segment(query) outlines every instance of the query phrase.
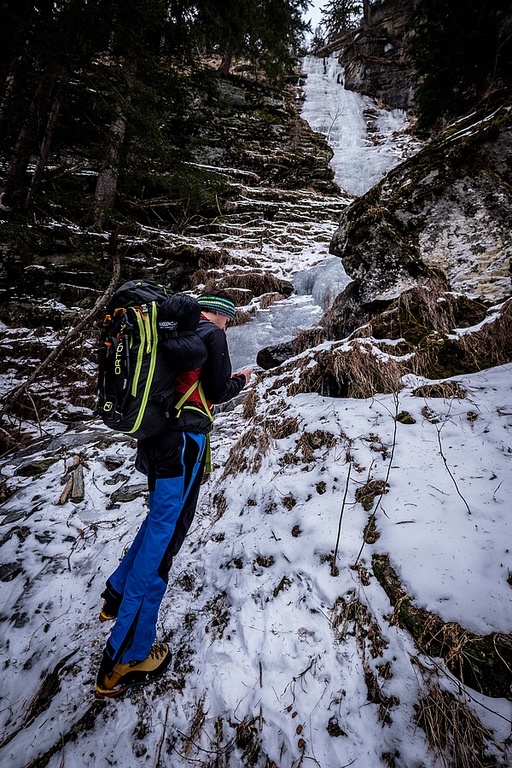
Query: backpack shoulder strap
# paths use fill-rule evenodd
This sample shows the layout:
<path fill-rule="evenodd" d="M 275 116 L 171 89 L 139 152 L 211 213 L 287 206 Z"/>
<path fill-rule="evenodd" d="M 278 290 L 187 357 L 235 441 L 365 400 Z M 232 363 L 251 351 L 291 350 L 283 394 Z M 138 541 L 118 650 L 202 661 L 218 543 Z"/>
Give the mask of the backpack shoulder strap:
<path fill-rule="evenodd" d="M 183 408 L 185 407 L 185 403 L 193 392 L 197 389 L 201 402 L 205 410 L 205 415 L 207 415 L 213 424 L 214 419 L 206 400 L 202 386 L 199 379 L 197 379 L 184 394 L 176 404 L 177 416 L 179 417 Z M 186 406 L 192 410 L 201 410 L 193 406 Z"/>

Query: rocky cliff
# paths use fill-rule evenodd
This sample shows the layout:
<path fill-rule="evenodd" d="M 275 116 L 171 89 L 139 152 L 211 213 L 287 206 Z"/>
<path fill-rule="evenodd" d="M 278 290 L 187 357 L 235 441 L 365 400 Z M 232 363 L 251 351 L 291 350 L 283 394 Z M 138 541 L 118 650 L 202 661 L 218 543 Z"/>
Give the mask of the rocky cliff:
<path fill-rule="evenodd" d="M 370 23 L 364 26 L 353 39 L 342 48 L 340 59 L 345 67 L 345 84 L 348 89 L 367 94 L 390 108 L 410 109 L 413 101 L 412 81 L 412 63 L 407 48 L 411 27 L 410 20 L 415 3 L 414 0 L 387 0 L 373 7 Z"/>
<path fill-rule="evenodd" d="M 510 234 L 512 195 L 512 107 L 504 107 L 483 119 L 469 118 L 456 124 L 412 158 L 395 169 L 381 182 L 343 211 L 339 228 L 333 238 L 330 251 L 342 258 L 345 269 L 354 280 L 351 295 L 363 309 L 383 305 L 398 297 L 401 293 L 437 273 L 443 274 L 451 290 L 477 297 L 490 303 L 502 301 L 510 295 L 512 246 Z"/>
<path fill-rule="evenodd" d="M 412 26 L 411 19 L 416 0 L 385 0 L 372 4 L 371 15 L 358 29 L 348 31 L 319 51 L 320 56 L 337 51 L 345 72 L 345 88 L 370 96 L 383 105 L 392 109 L 410 109 L 413 104 L 412 73 L 412 63 L 408 49 Z"/>

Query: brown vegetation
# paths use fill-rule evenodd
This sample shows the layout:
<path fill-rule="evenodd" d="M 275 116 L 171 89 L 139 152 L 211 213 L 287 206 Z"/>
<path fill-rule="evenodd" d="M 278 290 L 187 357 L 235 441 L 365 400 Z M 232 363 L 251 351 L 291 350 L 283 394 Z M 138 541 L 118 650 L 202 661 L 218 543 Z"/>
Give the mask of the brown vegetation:
<path fill-rule="evenodd" d="M 282 365 L 281 370 L 286 373 L 295 372 L 294 381 L 288 385 L 288 393 L 314 392 L 331 397 L 367 398 L 377 393 L 392 393 L 403 389 L 403 375 L 414 374 L 433 379 L 441 379 L 474 372 L 512 361 L 512 298 L 506 302 L 491 315 L 481 302 L 477 302 L 442 291 L 443 283 L 434 280 L 429 286 L 417 287 L 405 293 L 383 312 L 361 327 L 344 342 L 333 342 L 331 346 L 313 349 L 311 353 Z M 414 394 L 427 396 L 464 397 L 466 392 L 454 383 L 445 383 L 438 395 L 434 389 L 416 390 Z M 466 332 L 455 331 L 462 328 L 468 328 Z M 477 321 L 476 327 L 468 325 Z"/>
<path fill-rule="evenodd" d="M 415 605 L 410 595 L 406 593 L 387 555 L 373 555 L 372 562 L 374 573 L 387 595 L 393 607 L 392 621 L 410 632 L 420 651 L 433 657 L 441 657 L 450 671 L 464 684 L 488 696 L 499 697 L 509 697 L 512 680 L 512 636 L 496 633 L 485 636 L 479 636 L 465 629 L 455 622 L 444 622 L 441 618 L 425 609 Z"/>

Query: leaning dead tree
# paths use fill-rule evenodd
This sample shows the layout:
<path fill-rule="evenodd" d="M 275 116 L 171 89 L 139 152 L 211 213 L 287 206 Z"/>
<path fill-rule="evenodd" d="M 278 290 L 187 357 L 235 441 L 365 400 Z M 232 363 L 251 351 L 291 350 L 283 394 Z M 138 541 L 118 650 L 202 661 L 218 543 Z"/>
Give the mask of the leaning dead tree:
<path fill-rule="evenodd" d="M 92 308 L 78 315 L 73 326 L 69 329 L 61 341 L 22 384 L 6 393 L 0 413 L 0 422 L 17 400 L 28 392 L 31 386 L 51 364 L 55 362 L 73 339 L 85 328 L 108 301 L 114 292 L 119 281 L 120 275 L 121 260 L 116 248 L 113 258 L 113 271 L 108 287 L 98 299 Z"/>

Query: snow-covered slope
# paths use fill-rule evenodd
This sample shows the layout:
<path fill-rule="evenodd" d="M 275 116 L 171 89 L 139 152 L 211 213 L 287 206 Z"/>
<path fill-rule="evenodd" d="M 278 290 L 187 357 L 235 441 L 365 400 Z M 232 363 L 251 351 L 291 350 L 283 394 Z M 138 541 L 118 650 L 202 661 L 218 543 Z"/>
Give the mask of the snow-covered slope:
<path fill-rule="evenodd" d="M 419 654 L 410 636 L 391 620 L 391 603 L 370 570 L 372 553 L 386 553 L 415 603 L 478 634 L 512 632 L 510 480 L 512 455 L 512 417 L 509 401 L 511 367 L 505 366 L 463 378 L 466 399 L 425 399 L 411 395 L 413 389 L 368 400 L 330 399 L 315 395 L 288 396 L 269 376 L 250 393 L 248 402 L 218 416 L 213 448 L 216 468 L 204 484 L 196 522 L 176 562 L 161 613 L 159 635 L 170 640 L 175 655 L 169 672 L 159 683 L 106 704 L 93 700 L 94 675 L 108 630 L 97 621 L 102 586 L 146 513 L 142 479 L 133 468 L 134 446 L 97 425 L 56 439 L 1 467 L 15 493 L 2 507 L 2 732 L 8 740 L 0 750 L 0 760 L 14 768 L 28 766 L 41 754 L 56 751 L 49 760 L 32 764 L 56 766 L 156 765 L 295 766 L 307 762 L 327 768 L 340 765 L 440 766 L 415 718 L 418 702 L 435 686 L 450 692 L 494 732 L 498 765 L 507 765 L 505 741 L 510 732 L 511 703 L 462 689 L 440 661 Z M 84 501 L 58 503 L 66 470 L 79 453 L 84 468 Z M 366 511 L 355 495 L 370 480 L 386 481 L 388 491 Z M 374 513 L 377 532 L 374 543 L 363 545 L 363 528 Z M 35 477 L 25 477 L 34 462 L 54 461 Z M 396 409 L 409 411 L 416 423 L 396 423 Z"/>
<path fill-rule="evenodd" d="M 412 394 L 421 382 L 410 380 L 400 393 L 359 400 L 293 392 L 294 360 L 284 370 L 260 375 L 242 399 L 218 413 L 213 438 L 214 471 L 203 484 L 197 516 L 173 568 L 157 631 L 172 644 L 173 659 L 167 674 L 155 684 L 108 702 L 94 700 L 94 678 L 109 628 L 98 621 L 103 586 L 147 512 L 144 478 L 134 470 L 134 444 L 91 419 L 70 428 L 55 421 L 40 425 L 45 437 L 0 462 L 0 656 L 0 764 L 20 768 L 94 768 L 145 766 L 165 768 L 295 768 L 299 766 L 379 768 L 468 768 L 512 764 L 510 737 L 512 706 L 508 693 L 491 697 L 461 685 L 447 667 L 468 654 L 463 642 L 446 661 L 423 653 L 400 621 L 400 600 L 394 606 L 372 570 L 376 556 L 386 556 L 415 606 L 441 618 L 454 633 L 457 623 L 471 635 L 510 637 L 512 630 L 511 479 L 512 446 L 511 365 L 459 378 L 453 396 L 429 397 Z M 236 250 L 239 266 L 264 268 L 288 279 L 303 271 L 297 285 L 319 285 L 317 305 L 330 288 L 318 273 L 345 197 L 336 200 L 305 194 L 291 206 L 285 200 L 273 222 L 234 224 L 207 245 Z M 227 334 L 240 365 L 247 363 L 262 325 L 276 329 L 278 310 L 256 310 L 253 322 Z M 284 302 L 278 331 L 284 336 L 295 306 L 298 328 L 306 314 L 313 323 L 316 316 L 310 300 L 296 295 Z M 296 366 L 315 365 L 304 352 Z M 339 272 L 329 278 L 338 285 Z"/>

